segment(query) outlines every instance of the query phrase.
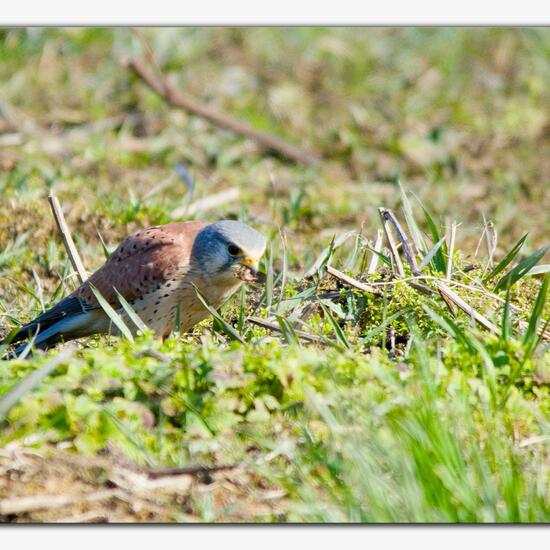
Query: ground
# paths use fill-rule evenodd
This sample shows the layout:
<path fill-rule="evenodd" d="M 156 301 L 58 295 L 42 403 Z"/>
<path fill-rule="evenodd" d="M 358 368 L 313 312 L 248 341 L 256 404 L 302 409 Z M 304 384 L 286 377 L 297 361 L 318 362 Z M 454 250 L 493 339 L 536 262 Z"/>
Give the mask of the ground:
<path fill-rule="evenodd" d="M 549 65 L 550 33 L 547 29 L 202 28 L 198 29 L 32 29 L 0 30 L 0 337 L 74 289 L 77 283 L 46 199 L 49 193 L 57 194 L 86 269 L 93 272 L 122 238 L 138 228 L 177 220 L 234 218 L 249 223 L 269 237 L 270 245 L 262 266 L 267 285 L 247 288 L 221 309 L 221 319 L 204 321 L 190 334 L 175 333 L 162 343 L 146 332 L 132 341 L 109 337 L 85 339 L 53 365 L 62 348 L 0 364 L 0 521 L 324 521 L 549 521 L 548 395 L 550 376 L 548 274 L 550 171 Z M 128 60 L 137 58 L 173 87 L 208 106 L 314 154 L 320 162 L 297 162 L 165 101 L 129 68 Z M 385 236 L 378 208 L 389 208 L 408 239 L 399 246 L 404 278 L 386 240 L 374 253 L 378 234 Z M 41 381 L 30 385 L 28 376 L 51 364 L 51 373 Z M 407 242 L 422 273 L 419 279 L 407 259 Z M 22 396 L 7 407 L 6 398 L 22 382 Z"/>

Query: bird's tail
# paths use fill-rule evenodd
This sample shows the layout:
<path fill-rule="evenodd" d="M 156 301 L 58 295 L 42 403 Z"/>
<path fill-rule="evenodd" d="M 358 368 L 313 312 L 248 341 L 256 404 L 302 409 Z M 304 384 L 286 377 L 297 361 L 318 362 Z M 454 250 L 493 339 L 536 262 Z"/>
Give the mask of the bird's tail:
<path fill-rule="evenodd" d="M 20 356 L 29 344 L 36 349 L 46 350 L 59 342 L 90 335 L 98 331 L 98 323 L 102 316 L 102 311 L 97 309 L 86 309 L 75 297 L 68 297 L 53 308 L 47 311 L 20 329 L 14 336 L 10 335 L 1 345 L 13 343 L 28 339 L 29 341 L 20 345 L 1 359 L 10 359 Z"/>

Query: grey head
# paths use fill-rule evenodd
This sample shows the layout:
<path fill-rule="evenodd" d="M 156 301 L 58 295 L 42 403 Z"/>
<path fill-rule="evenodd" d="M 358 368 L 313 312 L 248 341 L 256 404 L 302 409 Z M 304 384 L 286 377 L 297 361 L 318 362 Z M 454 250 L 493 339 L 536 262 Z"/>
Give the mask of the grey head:
<path fill-rule="evenodd" d="M 220 274 L 224 272 L 230 272 L 236 275 L 244 268 L 255 274 L 260 260 L 266 249 L 266 239 L 262 234 L 245 224 L 231 220 L 223 220 L 205 227 L 197 234 L 193 247 L 191 256 L 201 267 L 206 274 L 211 275 Z M 244 280 L 253 280 L 249 279 L 243 277 Z"/>

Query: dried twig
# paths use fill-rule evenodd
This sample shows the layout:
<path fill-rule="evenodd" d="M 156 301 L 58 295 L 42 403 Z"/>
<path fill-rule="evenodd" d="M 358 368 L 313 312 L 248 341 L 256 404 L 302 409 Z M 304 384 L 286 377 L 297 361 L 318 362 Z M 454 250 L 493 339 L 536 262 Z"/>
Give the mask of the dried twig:
<path fill-rule="evenodd" d="M 126 65 L 131 69 L 152 89 L 174 107 L 180 108 L 202 117 L 219 126 L 230 130 L 237 134 L 250 138 L 269 151 L 273 151 L 291 160 L 305 164 L 315 164 L 320 160 L 314 153 L 290 144 L 270 134 L 257 130 L 245 123 L 235 118 L 202 103 L 191 97 L 173 88 L 171 84 L 162 76 L 158 77 L 147 67 L 143 61 L 134 58 L 127 61 Z"/>
<path fill-rule="evenodd" d="M 365 284 L 351 277 L 327 264 L 326 269 L 328 273 L 345 284 L 352 287 L 362 291 L 371 293 L 376 294 L 382 294 L 379 290 L 374 287 Z"/>
<path fill-rule="evenodd" d="M 73 240 L 68 226 L 66 222 L 59 202 L 56 196 L 51 193 L 48 198 L 56 223 L 63 240 L 69 258 L 73 267 L 77 273 L 81 283 L 85 281 L 88 277 Z"/>
<path fill-rule="evenodd" d="M 278 332 L 282 332 L 278 324 L 272 323 L 260 318 L 256 317 L 247 317 L 247 320 L 252 323 L 272 331 Z M 301 339 L 317 343 L 324 343 L 322 338 L 318 336 L 298 330 L 294 330 L 295 334 Z"/>

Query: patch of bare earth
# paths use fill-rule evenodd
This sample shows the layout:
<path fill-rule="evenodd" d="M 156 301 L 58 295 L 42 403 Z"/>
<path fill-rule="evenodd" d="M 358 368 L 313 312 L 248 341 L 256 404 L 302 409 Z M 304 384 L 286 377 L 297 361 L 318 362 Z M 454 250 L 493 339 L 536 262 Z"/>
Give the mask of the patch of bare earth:
<path fill-rule="evenodd" d="M 242 467 L 210 472 L 199 468 L 192 474 L 170 470 L 148 471 L 128 462 L 116 453 L 107 453 L 101 456 L 88 457 L 54 449 L 46 453 L 11 444 L 0 450 L 0 523 L 106 523 L 157 522 L 198 522 L 202 521 L 239 522 L 276 521 L 283 518 L 287 502 L 283 491 L 267 485 L 253 473 Z"/>

